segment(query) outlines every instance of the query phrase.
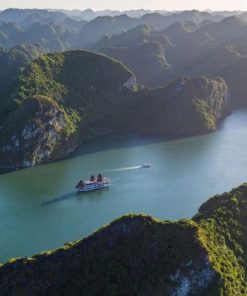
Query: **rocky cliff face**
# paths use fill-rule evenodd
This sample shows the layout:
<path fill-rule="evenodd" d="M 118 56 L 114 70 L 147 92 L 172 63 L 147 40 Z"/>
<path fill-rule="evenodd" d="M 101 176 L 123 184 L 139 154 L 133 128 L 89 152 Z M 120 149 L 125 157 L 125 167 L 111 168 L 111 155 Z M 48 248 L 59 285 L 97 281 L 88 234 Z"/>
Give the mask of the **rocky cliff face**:
<path fill-rule="evenodd" d="M 183 77 L 171 83 L 167 89 L 168 97 L 169 99 L 176 98 L 183 98 L 184 100 L 199 101 L 204 101 L 211 109 L 213 114 L 217 120 L 225 116 L 229 110 L 229 102 L 230 104 L 229 95 L 229 90 L 227 85 L 225 81 L 221 78 L 209 79 L 203 76 L 193 78 L 187 77 Z"/>
<path fill-rule="evenodd" d="M 176 222 L 163 221 L 142 215 L 129 215 L 118 219 L 81 241 L 66 244 L 63 248 L 29 258 L 13 259 L 0 267 L 0 295 L 6 296 L 17 295 L 92 295 L 135 295 L 200 296 L 213 296 L 222 295 L 233 296 L 237 295 L 242 296 L 247 295 L 246 274 L 247 269 L 246 260 L 247 247 L 246 243 L 247 233 L 246 221 L 247 211 L 247 183 L 228 193 L 213 197 L 201 207 L 198 214 L 191 220 L 183 220 Z"/>
<path fill-rule="evenodd" d="M 78 50 L 62 53 L 43 55 L 29 65 L 19 76 L 9 93 L 4 95 L 3 102 L 0 108 L 0 167 L 6 167 L 10 168 L 31 166 L 65 157 L 75 150 L 78 145 L 93 137 L 115 131 L 121 131 L 179 135 L 198 134 L 212 131 L 217 127 L 217 123 L 230 112 L 229 94 L 227 85 L 221 78 L 215 79 L 208 79 L 204 77 L 192 78 L 184 77 L 172 82 L 167 88 L 153 89 L 142 89 L 137 87 L 135 75 L 124 66 L 115 60 L 90 52 Z"/>
<path fill-rule="evenodd" d="M 75 144 L 71 140 L 68 146 L 70 123 L 64 111 L 55 103 L 49 98 L 40 96 L 36 96 L 31 99 L 25 100 L 12 117 L 15 119 L 6 122 L 7 127 L 3 126 L 3 136 L 0 140 L 0 161 L 3 167 L 13 168 L 18 167 L 27 167 L 54 159 L 54 160 L 60 157 L 58 155 L 65 156 L 75 149 Z"/>
<path fill-rule="evenodd" d="M 129 93 L 135 90 L 136 83 L 134 74 L 118 62 L 104 56 L 78 50 L 64 53 L 44 55 L 31 63 L 20 76 L 13 86 L 12 92 L 4 99 L 4 103 L 0 108 L 0 166 L 5 168 L 26 167 L 65 157 L 75 150 L 79 144 L 88 139 L 118 129 L 122 123 Z"/>
<path fill-rule="evenodd" d="M 156 221 L 150 217 L 142 216 L 128 216 L 114 222 L 105 228 L 83 241 L 75 243 L 57 251 L 50 255 L 39 255 L 29 259 L 19 259 L 3 266 L 0 270 L 0 295 L 11 295 L 18 288 L 20 295 L 57 295 L 138 295 L 200 295 L 203 290 L 208 287 L 216 275 L 209 263 L 208 255 L 199 242 L 198 228 L 194 223 L 187 221 L 175 223 Z"/>
<path fill-rule="evenodd" d="M 210 79 L 203 77 L 182 77 L 169 84 L 166 88 L 162 88 L 143 92 L 140 98 L 139 105 L 134 114 L 133 124 L 138 132 L 145 133 L 161 133 L 182 135 L 206 133 L 215 130 L 219 121 L 231 112 L 231 107 L 228 87 L 222 78 Z"/>

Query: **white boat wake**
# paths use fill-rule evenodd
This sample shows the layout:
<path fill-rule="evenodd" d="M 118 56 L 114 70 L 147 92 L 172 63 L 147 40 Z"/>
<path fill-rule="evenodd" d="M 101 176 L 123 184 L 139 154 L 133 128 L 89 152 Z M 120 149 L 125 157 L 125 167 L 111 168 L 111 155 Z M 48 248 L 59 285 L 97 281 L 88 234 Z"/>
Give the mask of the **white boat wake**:
<path fill-rule="evenodd" d="M 109 172 L 116 172 L 127 171 L 134 170 L 142 168 L 142 166 L 138 165 L 140 166 L 135 166 L 125 167 L 119 168 L 108 170 L 106 171 Z"/>

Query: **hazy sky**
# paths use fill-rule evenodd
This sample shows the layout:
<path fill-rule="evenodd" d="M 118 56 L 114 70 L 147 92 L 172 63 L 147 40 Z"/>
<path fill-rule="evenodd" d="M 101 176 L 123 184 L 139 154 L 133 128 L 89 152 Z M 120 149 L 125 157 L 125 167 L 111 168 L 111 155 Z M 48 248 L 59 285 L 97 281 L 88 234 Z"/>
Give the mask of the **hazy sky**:
<path fill-rule="evenodd" d="M 140 8 L 151 9 L 175 10 L 190 9 L 198 9 L 203 10 L 207 9 L 218 10 L 247 10 L 247 0 L 0 0 L 0 9 L 12 7 L 27 8 L 57 8 L 76 9 L 80 9 L 91 8 L 95 10 L 110 9 L 117 9 L 121 10 L 130 9 L 136 9 Z"/>

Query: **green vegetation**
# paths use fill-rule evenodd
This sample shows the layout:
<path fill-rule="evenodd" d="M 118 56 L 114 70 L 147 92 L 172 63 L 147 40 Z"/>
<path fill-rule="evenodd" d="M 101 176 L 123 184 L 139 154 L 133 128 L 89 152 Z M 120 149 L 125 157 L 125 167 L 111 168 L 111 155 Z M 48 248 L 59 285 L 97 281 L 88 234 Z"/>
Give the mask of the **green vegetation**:
<path fill-rule="evenodd" d="M 0 47 L 7 49 L 14 47 L 22 43 L 38 44 L 47 52 L 55 52 L 81 48 L 96 50 L 119 60 L 126 65 L 134 72 L 137 78 L 137 82 L 149 87 L 162 87 L 183 75 L 212 77 L 219 76 L 225 80 L 229 86 L 236 106 L 246 103 L 246 62 L 247 56 L 246 45 L 247 19 L 245 13 L 235 12 L 212 13 L 195 11 L 185 11 L 180 13 L 168 14 L 132 12 L 116 16 L 116 12 L 79 12 L 52 11 L 32 9 L 27 10 L 9 9 L 0 13 Z M 130 16 L 141 13 L 142 17 L 136 18 Z M 83 20 L 83 15 L 90 21 Z M 110 15 L 99 16 L 101 13 Z"/>
<path fill-rule="evenodd" d="M 118 59 L 126 65 L 135 73 L 138 78 L 138 81 L 143 84 L 148 86 L 150 80 L 161 72 L 165 69 L 170 69 L 170 65 L 167 62 L 164 50 L 160 42 L 156 41 L 152 41 L 148 42 L 147 41 L 140 44 L 130 47 L 110 47 L 101 49 L 101 52 L 117 59 Z"/>
<path fill-rule="evenodd" d="M 3 103 L 0 109 L 0 125 L 2 126 L 0 144 L 2 151 L 0 155 L 0 162 L 6 167 L 27 166 L 46 161 L 65 157 L 82 142 L 89 138 L 105 133 L 118 130 L 123 123 L 126 107 L 130 98 L 128 94 L 135 86 L 134 74 L 117 61 L 104 56 L 78 50 L 62 53 L 43 55 L 31 63 L 18 77 L 9 89 L 9 93 L 3 96 Z M 132 77 L 133 82 L 128 88 L 123 85 Z"/>
<path fill-rule="evenodd" d="M 204 246 L 207 248 L 209 255 L 209 259 L 213 268 L 215 269 L 220 276 L 217 289 L 218 293 L 217 295 L 247 295 L 246 273 L 247 271 L 247 245 L 246 241 L 247 233 L 247 225 L 246 221 L 247 213 L 247 183 L 233 190 L 229 193 L 224 193 L 223 195 L 212 198 L 201 207 L 198 214 L 194 219 L 199 225 L 202 230 L 201 235 Z"/>
<path fill-rule="evenodd" d="M 116 295 L 163 295 L 232 296 L 247 296 L 246 274 L 247 262 L 246 252 L 247 248 L 246 240 L 247 234 L 247 183 L 228 193 L 214 197 L 201 206 L 198 214 L 191 220 L 182 220 L 175 222 L 163 221 L 144 215 L 128 215 L 117 219 L 83 240 L 67 243 L 60 249 L 46 252 L 29 258 L 22 258 L 12 259 L 0 267 L 0 295 L 105 295 L 109 296 Z"/>
<path fill-rule="evenodd" d="M 219 120 L 229 113 L 228 87 L 222 79 L 211 80 L 204 77 L 194 78 L 185 77 L 172 82 L 167 88 L 153 89 L 143 89 L 136 84 L 134 74 L 127 68 L 117 61 L 102 55 L 80 50 L 61 53 L 42 55 L 25 68 L 2 95 L 2 102 L 0 110 L 0 152 L 0 165 L 4 167 L 24 167 L 66 157 L 75 150 L 78 145 L 90 138 L 116 131 L 123 131 L 154 134 L 156 133 L 178 135 L 198 134 L 211 131 L 215 129 Z"/>
<path fill-rule="evenodd" d="M 36 45 L 32 45 L 22 44 L 19 46 L 17 46 L 9 50 L 4 50 L 0 48 L 0 67 L 1 71 L 0 76 L 0 94 L 10 86 L 13 81 L 17 78 L 17 76 L 24 67 L 34 59 L 38 57 L 42 53 L 42 49 Z M 0 99 L 1 101 L 1 96 Z"/>
<path fill-rule="evenodd" d="M 165 88 L 153 89 L 148 89 L 144 90 L 138 94 L 138 103 L 133 111 L 134 115 L 130 121 L 133 129 L 140 133 L 158 133 L 173 135 L 187 135 L 205 133 L 215 130 L 219 121 L 232 111 L 230 109 L 228 94 L 228 87 L 224 81 L 220 78 L 214 79 L 208 79 L 204 77 L 191 78 L 187 77 L 183 77 L 174 81 Z"/>
<path fill-rule="evenodd" d="M 112 37 L 113 38 L 105 37 L 93 46 L 101 52 L 119 60 L 129 67 L 136 75 L 139 83 L 149 86 L 149 82 L 155 77 L 164 71 L 170 71 L 171 67 L 167 61 L 166 54 L 166 49 L 170 50 L 173 46 L 169 39 L 161 34 L 157 34 L 151 26 L 147 25 L 142 25 L 128 31 Z"/>
<path fill-rule="evenodd" d="M 0 270 L 0 289 L 7 294 L 12 290 L 18 293 L 15 295 L 25 295 L 27 291 L 36 295 L 57 295 L 157 295 L 162 291 L 166 294 L 175 283 L 170 276 L 175 273 L 180 265 L 183 273 L 187 273 L 192 268 L 198 269 L 205 266 L 204 259 L 205 251 L 198 241 L 198 228 L 196 224 L 190 221 L 182 221 L 177 223 L 160 221 L 147 216 L 140 216 L 130 215 L 118 219 L 86 239 L 82 241 L 67 244 L 62 248 L 52 252 L 47 252 L 30 258 L 13 260 L 3 266 Z M 191 266 L 186 266 L 190 260 L 195 261 Z M 3 282 L 12 282 L 12 285 L 2 285 Z M 197 291 L 202 290 L 197 286 Z M 23 285 L 24 281 L 28 285 Z"/>

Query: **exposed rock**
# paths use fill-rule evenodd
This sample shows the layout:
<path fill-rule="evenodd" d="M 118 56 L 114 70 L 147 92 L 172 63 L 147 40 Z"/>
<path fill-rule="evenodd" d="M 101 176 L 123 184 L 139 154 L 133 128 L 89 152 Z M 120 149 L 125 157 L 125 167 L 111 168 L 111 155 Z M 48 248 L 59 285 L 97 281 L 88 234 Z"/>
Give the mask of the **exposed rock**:
<path fill-rule="evenodd" d="M 133 112 L 133 119 L 132 124 L 138 132 L 145 133 L 160 133 L 174 135 L 178 135 L 201 134 L 215 130 L 220 120 L 230 114 L 231 110 L 231 106 L 228 86 L 222 78 L 209 79 L 204 77 L 182 77 L 169 84 L 166 88 L 153 90 L 149 92 L 144 91 L 140 97 L 136 112 Z"/>
<path fill-rule="evenodd" d="M 135 87 L 136 83 L 134 74 L 118 62 L 104 56 L 85 51 L 80 50 L 61 53 L 44 55 L 30 64 L 20 76 L 5 104 L 0 109 L 0 166 L 10 168 L 32 166 L 38 164 L 63 158 L 76 149 L 80 143 L 90 138 L 118 129 L 122 123 L 124 114 L 123 106 L 127 106 L 128 95 Z"/>
<path fill-rule="evenodd" d="M 133 89 L 136 85 L 137 84 L 136 79 L 136 78 L 134 75 L 128 79 L 120 88 L 120 90 L 124 89 L 133 90 Z"/>
<path fill-rule="evenodd" d="M 6 122 L 5 136 L 0 140 L 1 146 L 0 161 L 3 167 L 26 167 L 41 163 L 53 159 L 57 159 L 55 153 L 59 150 L 61 150 L 68 140 L 69 136 L 67 133 L 69 123 L 65 116 L 64 112 L 55 104 L 54 105 L 48 97 L 36 97 L 24 101 L 22 105 L 16 112 L 14 116 L 15 122 Z M 73 142 L 69 144 L 73 147 Z M 64 157 L 67 153 L 65 149 Z"/>
<path fill-rule="evenodd" d="M 190 222 L 182 222 L 174 223 L 157 221 L 147 216 L 127 216 L 116 221 L 82 241 L 71 245 L 67 244 L 64 249 L 57 250 L 50 255 L 46 254 L 27 259 L 19 259 L 0 268 L 0 292 L 10 295 L 17 287 L 22 295 L 38 295 L 89 295 L 105 295 L 144 295 L 168 295 L 185 296 L 190 292 L 201 293 L 212 281 L 215 277 L 215 273 L 209 264 L 206 251 L 198 240 L 198 227 Z M 187 265 L 188 261 L 192 263 Z"/>
<path fill-rule="evenodd" d="M 171 288 L 169 292 L 171 296 L 178 296 L 197 295 L 198 290 L 206 289 L 209 285 L 214 279 L 216 275 L 215 271 L 213 270 L 207 257 L 205 255 L 204 260 L 202 257 L 201 261 L 194 264 L 190 260 L 186 265 L 187 269 L 186 273 L 182 272 L 181 270 L 177 270 L 176 273 L 171 275 L 171 279 L 174 283 L 174 287 Z"/>
<path fill-rule="evenodd" d="M 166 88 L 152 89 L 137 86 L 135 75 L 122 64 L 105 56 L 85 51 L 78 50 L 61 53 L 43 55 L 33 62 L 19 77 L 17 82 L 0 110 L 0 167 L 6 167 L 10 168 L 31 166 L 66 157 L 82 143 L 91 138 L 115 131 L 123 131 L 153 134 L 180 135 L 199 134 L 215 130 L 219 121 L 230 113 L 230 105 L 228 87 L 222 78 L 215 79 L 183 77 L 169 84 Z"/>
<path fill-rule="evenodd" d="M 201 206 L 198 214 L 191 220 L 182 220 L 177 222 L 161 221 L 145 215 L 129 215 L 118 219 L 83 240 L 71 243 L 66 243 L 63 248 L 53 251 L 43 253 L 30 258 L 13 259 L 0 267 L 0 296 L 53 295 L 89 295 L 93 296 L 100 295 L 111 296 L 115 295 L 172 296 L 187 296 L 191 295 L 202 296 L 222 295 L 233 296 L 237 295 L 242 296 L 247 295 L 246 272 L 247 204 L 247 183 L 228 193 L 214 197 Z"/>

